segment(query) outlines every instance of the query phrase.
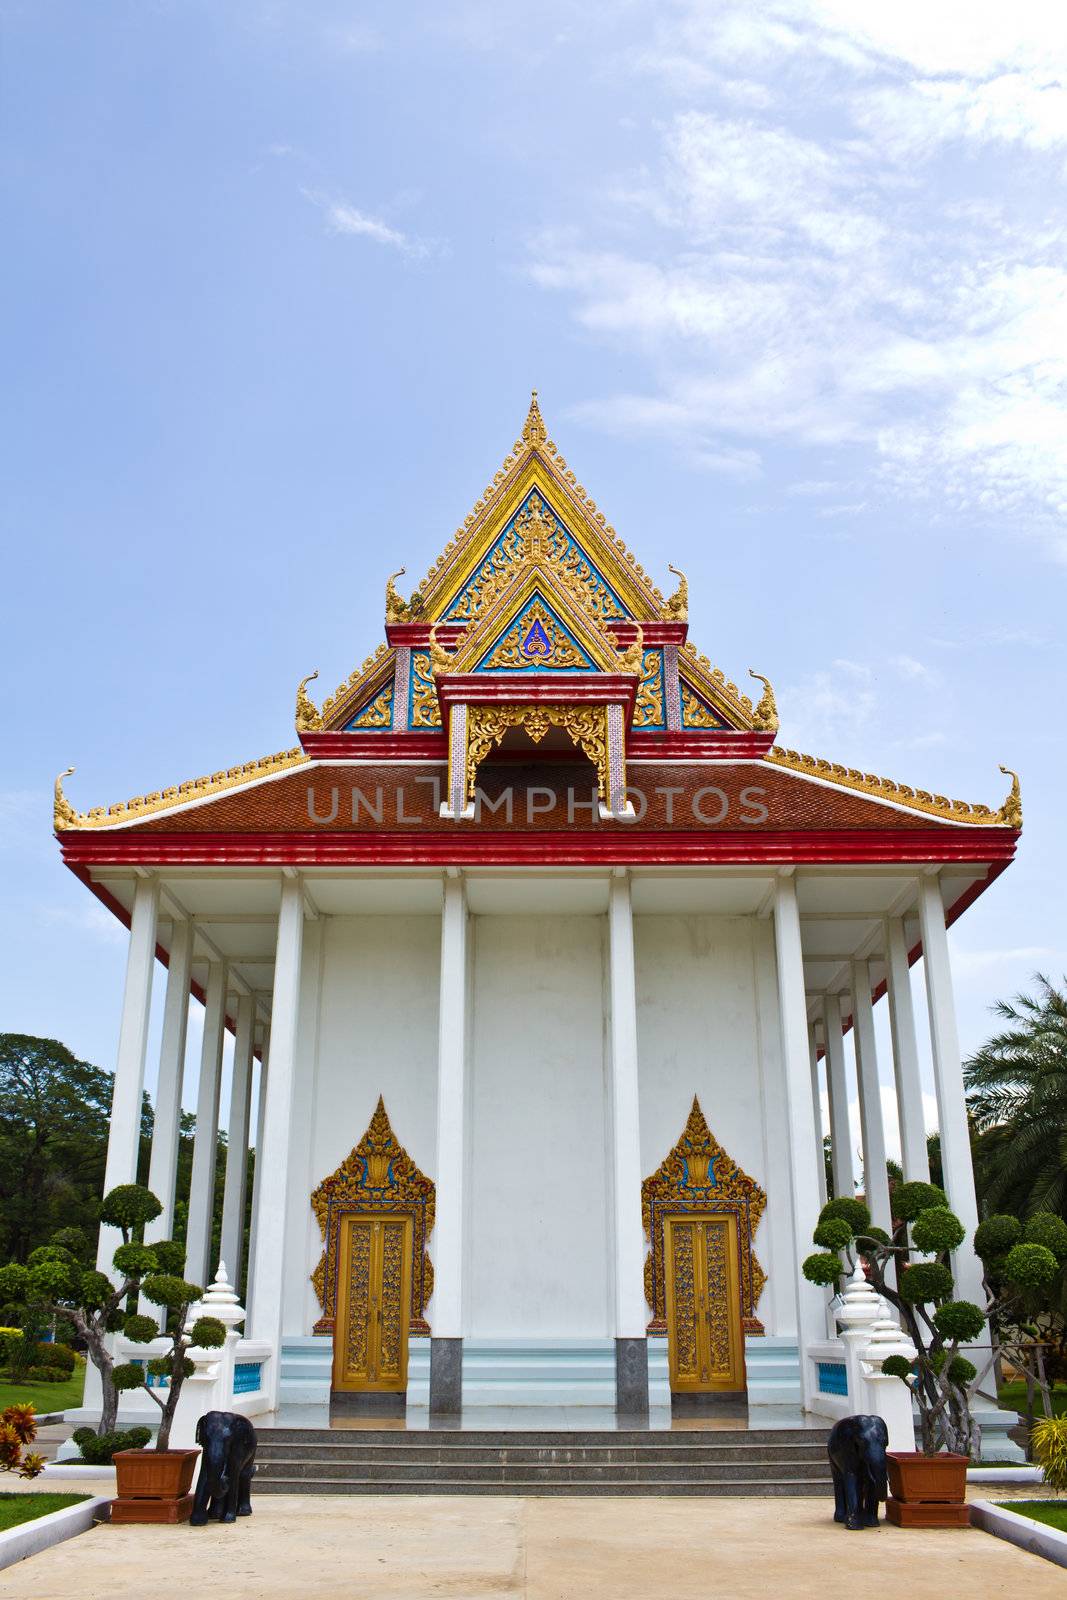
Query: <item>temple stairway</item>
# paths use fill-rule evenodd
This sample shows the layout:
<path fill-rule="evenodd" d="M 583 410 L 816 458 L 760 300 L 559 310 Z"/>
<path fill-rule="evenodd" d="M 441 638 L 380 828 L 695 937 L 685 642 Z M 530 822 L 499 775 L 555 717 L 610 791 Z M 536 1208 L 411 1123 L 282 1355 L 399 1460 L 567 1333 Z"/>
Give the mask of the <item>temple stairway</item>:
<path fill-rule="evenodd" d="M 254 1493 L 525 1495 L 826 1495 L 832 1486 L 825 1448 L 829 1428 L 720 1429 L 617 1431 L 514 1431 L 275 1428 L 260 1430 Z"/>

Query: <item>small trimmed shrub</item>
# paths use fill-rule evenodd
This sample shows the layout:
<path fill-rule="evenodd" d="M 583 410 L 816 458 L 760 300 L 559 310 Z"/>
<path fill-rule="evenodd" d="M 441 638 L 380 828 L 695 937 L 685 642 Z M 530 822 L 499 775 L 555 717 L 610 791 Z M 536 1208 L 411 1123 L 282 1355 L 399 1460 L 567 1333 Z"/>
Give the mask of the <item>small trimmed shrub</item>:
<path fill-rule="evenodd" d="M 83 1460 L 93 1465 L 109 1465 L 115 1453 L 121 1450 L 146 1448 L 151 1438 L 151 1428 L 139 1426 L 126 1430 L 119 1430 L 98 1436 L 92 1428 L 79 1428 L 72 1436 L 75 1443 L 79 1446 Z"/>
<path fill-rule="evenodd" d="M 73 1373 L 77 1364 L 77 1355 L 73 1349 L 63 1343 L 43 1343 L 38 1347 L 37 1358 L 41 1365 L 58 1369 L 68 1376 Z"/>
<path fill-rule="evenodd" d="M 892 1194 L 892 1209 L 895 1217 L 903 1221 L 910 1222 L 917 1218 L 921 1212 L 931 1208 L 948 1209 L 948 1199 L 944 1190 L 937 1185 L 916 1181 L 897 1183 Z"/>
<path fill-rule="evenodd" d="M 969 1343 L 979 1338 L 985 1325 L 986 1318 L 983 1312 L 971 1302 L 961 1300 L 948 1302 L 936 1308 L 932 1319 L 938 1331 L 944 1338 L 957 1342 Z"/>
<path fill-rule="evenodd" d="M 1025 1243 L 1039 1245 L 1049 1250 L 1060 1264 L 1067 1259 L 1067 1223 L 1060 1216 L 1046 1212 L 1039 1212 L 1030 1217 L 1023 1226 L 1022 1237 Z"/>
<path fill-rule="evenodd" d="M 844 1269 L 838 1255 L 822 1253 L 809 1255 L 802 1264 L 803 1275 L 808 1281 L 821 1286 L 829 1286 L 835 1283 L 843 1273 Z"/>
<path fill-rule="evenodd" d="M 942 1299 L 952 1293 L 953 1281 L 951 1270 L 939 1262 L 909 1264 L 902 1272 L 899 1281 L 899 1291 L 901 1298 L 910 1304 L 923 1304 Z"/>
<path fill-rule="evenodd" d="M 911 1230 L 912 1241 L 916 1249 L 924 1253 L 932 1254 L 956 1249 L 966 1237 L 966 1231 L 962 1223 L 947 1207 L 931 1207 L 921 1212 L 914 1220 Z"/>
<path fill-rule="evenodd" d="M 869 1228 L 871 1219 L 869 1209 L 863 1202 L 853 1198 L 843 1197 L 829 1201 L 822 1209 L 819 1216 L 819 1223 L 833 1219 L 841 1219 L 848 1223 L 854 1234 L 862 1233 Z"/>
<path fill-rule="evenodd" d="M 826 1250 L 835 1251 L 847 1248 L 852 1239 L 852 1231 L 848 1223 L 843 1218 L 829 1218 L 819 1223 L 813 1235 L 813 1242 Z"/>
<path fill-rule="evenodd" d="M 1004 1214 L 996 1214 L 979 1223 L 974 1235 L 974 1246 L 976 1254 L 984 1261 L 991 1261 L 1004 1255 L 1021 1237 L 1023 1227 L 1016 1217 Z"/>
<path fill-rule="evenodd" d="M 1010 1279 L 1021 1287 L 1030 1290 L 1042 1288 L 1052 1283 L 1059 1271 L 1059 1263 L 1051 1250 L 1039 1243 L 1020 1243 L 1011 1248 L 1004 1260 L 1004 1270 Z"/>

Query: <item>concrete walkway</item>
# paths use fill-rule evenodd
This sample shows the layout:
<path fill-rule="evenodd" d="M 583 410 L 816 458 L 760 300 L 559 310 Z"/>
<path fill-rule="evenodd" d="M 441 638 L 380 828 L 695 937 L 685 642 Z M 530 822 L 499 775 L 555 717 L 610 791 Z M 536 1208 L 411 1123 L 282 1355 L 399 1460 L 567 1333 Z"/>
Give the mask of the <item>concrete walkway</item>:
<path fill-rule="evenodd" d="M 916 1600 L 944 1600 L 954 1595 L 983 1600 L 1024 1593 L 1028 1600 L 1063 1600 L 1064 1571 L 978 1531 L 903 1531 L 887 1526 L 856 1535 L 834 1525 L 830 1500 L 780 1499 L 349 1497 L 263 1496 L 251 1519 L 207 1529 L 103 1526 L 4 1572 L 3 1596 L 51 1600 L 138 1600 L 152 1594 L 223 1595 L 229 1600 L 323 1600 L 362 1594 L 393 1600 L 643 1600 L 662 1594 L 674 1600 L 766 1600 L 766 1596 L 848 1600 L 875 1587 Z"/>

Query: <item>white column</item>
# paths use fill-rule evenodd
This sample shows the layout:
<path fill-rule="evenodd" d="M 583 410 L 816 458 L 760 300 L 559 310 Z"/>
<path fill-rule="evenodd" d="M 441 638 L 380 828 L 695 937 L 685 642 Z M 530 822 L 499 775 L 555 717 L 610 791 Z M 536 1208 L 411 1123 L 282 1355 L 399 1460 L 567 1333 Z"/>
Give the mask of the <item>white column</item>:
<path fill-rule="evenodd" d="M 235 1291 L 240 1291 L 245 1221 L 254 1034 L 255 1004 L 252 995 L 247 993 L 238 1000 L 229 1115 L 227 1153 L 220 1249 L 220 1255 L 227 1268 L 227 1276 Z"/>
<path fill-rule="evenodd" d="M 886 924 L 887 984 L 896 1090 L 900 1128 L 903 1173 L 906 1181 L 930 1181 L 923 1098 L 904 922 L 902 918 L 889 918 Z"/>
<path fill-rule="evenodd" d="M 125 986 L 117 1052 L 104 1183 L 105 1194 L 118 1185 L 136 1182 L 137 1176 L 147 1038 L 154 970 L 159 893 L 159 879 L 151 877 L 137 879 L 132 911 Z M 97 1265 L 100 1271 L 111 1272 L 113 1252 L 122 1239 L 119 1230 L 101 1226 L 98 1242 Z"/>
<path fill-rule="evenodd" d="M 644 1289 L 645 1244 L 641 1207 L 641 1170 L 636 990 L 630 877 L 625 869 L 615 869 L 609 884 L 609 936 L 614 1238 L 614 1308 L 616 1348 L 617 1409 L 637 1416 L 648 1409 L 648 1391 L 646 1333 L 649 1312 Z"/>
<path fill-rule="evenodd" d="M 874 1226 L 890 1231 L 892 1224 L 886 1161 L 886 1153 L 874 1023 L 869 961 L 852 962 L 853 1008 L 853 1024 L 859 1093 L 865 1198 Z"/>
<path fill-rule="evenodd" d="M 259 1191 L 254 1264 L 254 1301 L 248 1305 L 250 1336 L 270 1342 L 275 1353 L 267 1369 L 272 1408 L 277 1402 L 283 1306 L 285 1221 L 288 1201 L 290 1130 L 295 1081 L 304 918 L 303 882 L 296 876 L 283 878 L 278 928 L 271 1021 L 270 1057 L 265 1102 L 265 1120 L 256 1162 L 264 1177 Z"/>
<path fill-rule="evenodd" d="M 967 1241 L 954 1255 L 957 1296 L 984 1306 L 981 1268 L 971 1243 L 978 1218 L 944 909 L 936 876 L 924 876 L 919 882 L 919 905 L 935 1084 L 938 1108 L 943 1180 L 951 1208 L 967 1230 Z"/>
<path fill-rule="evenodd" d="M 805 1354 L 808 1344 L 825 1338 L 825 1297 L 822 1290 L 801 1277 L 800 1262 L 813 1251 L 812 1236 L 820 1208 L 818 1183 L 813 1158 L 814 1138 L 801 933 L 795 881 L 790 873 L 776 878 L 774 916 L 778 977 L 779 1022 L 781 1034 L 786 1102 L 780 1113 L 785 1115 L 789 1132 L 790 1163 L 789 1180 L 791 1192 L 802 1396 L 805 1406 L 809 1397 L 811 1376 Z"/>
<path fill-rule="evenodd" d="M 464 1187 L 465 1169 L 467 950 L 468 918 L 465 883 L 459 873 L 445 877 L 442 905 L 438 1051 L 436 1216 L 432 1239 L 434 1278 L 432 1329 L 434 1339 L 460 1339 L 463 1332 Z"/>
<path fill-rule="evenodd" d="M 464 1213 L 467 1050 L 468 946 L 468 916 L 465 882 L 457 869 L 449 868 L 444 879 L 441 926 L 437 1103 L 437 1162 L 436 1221 L 431 1243 L 434 1259 L 434 1290 L 430 1306 L 431 1329 L 429 1405 L 433 1415 L 457 1415 L 462 1410 Z"/>
<path fill-rule="evenodd" d="M 838 994 L 826 994 L 823 1003 L 824 1035 L 826 1046 L 828 1092 L 831 1130 L 831 1154 L 835 1196 L 839 1198 L 852 1198 L 855 1194 L 855 1178 L 847 1075 L 842 1026 L 840 998 Z"/>
<path fill-rule="evenodd" d="M 262 1156 L 269 1054 L 270 1025 L 265 1028 L 261 1045 L 254 1146 L 255 1154 L 249 1236 L 248 1271 L 245 1298 L 246 1305 L 250 1305 L 253 1297 L 254 1283 L 254 1266 L 263 1163 Z"/>
<path fill-rule="evenodd" d="M 189 1002 L 193 930 L 188 918 L 174 920 L 170 944 L 168 974 L 163 1020 L 148 1186 L 160 1201 L 163 1209 L 159 1217 L 146 1226 L 145 1242 L 169 1239 L 172 1233 Z"/>
<path fill-rule="evenodd" d="M 814 1023 L 809 1023 L 809 1049 L 813 1111 L 815 1130 L 815 1145 L 818 1181 L 821 1204 L 825 1204 L 827 1200 L 826 1170 L 823 1127 L 818 1049 Z"/>
<path fill-rule="evenodd" d="M 196 1117 L 196 1124 L 187 1221 L 185 1275 L 187 1280 L 205 1286 L 211 1281 L 210 1249 L 214 1202 L 222 1057 L 227 995 L 227 970 L 224 962 L 212 962 L 208 969 Z"/>

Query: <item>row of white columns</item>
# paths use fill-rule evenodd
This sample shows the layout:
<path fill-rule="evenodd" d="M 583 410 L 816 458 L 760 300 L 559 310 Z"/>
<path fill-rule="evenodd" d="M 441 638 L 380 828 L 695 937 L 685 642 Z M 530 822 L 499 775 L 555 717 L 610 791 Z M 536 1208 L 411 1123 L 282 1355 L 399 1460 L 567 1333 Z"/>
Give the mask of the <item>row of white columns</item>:
<path fill-rule="evenodd" d="M 944 1185 L 950 1205 L 968 1231 L 968 1241 L 954 1257 L 958 1295 L 983 1304 L 981 1268 L 970 1244 L 978 1218 L 944 910 L 937 878 L 932 874 L 918 880 L 917 893 Z M 885 964 L 896 1099 L 904 1180 L 930 1181 L 924 1106 L 904 918 L 892 916 L 885 923 Z M 851 967 L 851 1001 L 865 1194 L 874 1225 L 888 1230 L 892 1224 L 869 960 L 855 960 Z M 822 1011 L 834 1192 L 839 1196 L 852 1196 L 856 1189 L 840 994 L 825 994 Z M 812 1096 L 821 1166 L 822 1126 L 820 1076 L 816 1068 L 812 1077 Z"/>
<path fill-rule="evenodd" d="M 148 876 L 138 879 L 134 897 L 104 1186 L 105 1191 L 137 1180 L 148 1033 L 159 918 L 160 888 L 158 879 Z M 171 1237 L 173 1227 L 193 949 L 193 925 L 187 917 L 172 918 L 151 1150 L 147 1184 L 163 1205 L 160 1215 L 145 1228 L 147 1242 Z M 224 1034 L 228 1007 L 228 975 L 224 961 L 209 963 L 198 1088 L 197 1113 L 187 1228 L 185 1277 L 206 1285 L 212 1278 L 211 1237 Z M 222 1259 L 227 1261 L 231 1283 L 238 1287 L 241 1268 L 250 1130 L 251 1078 L 255 1047 L 255 1006 L 252 994 L 238 997 L 222 1228 Z M 100 1270 L 111 1271 L 113 1252 L 120 1239 L 117 1229 L 100 1230 L 97 1259 Z"/>
<path fill-rule="evenodd" d="M 431 1349 L 431 1404 L 449 1410 L 459 1404 L 462 1354 L 464 1181 L 466 1172 L 468 967 L 466 890 L 456 870 L 445 877 L 442 905 L 437 1115 L 434 1331 Z M 636 996 L 630 880 L 626 869 L 615 869 L 610 884 L 609 930 L 614 1311 L 620 1403 L 637 1412 L 647 1403 L 641 1178 Z M 305 907 L 301 877 L 287 868 L 279 911 L 269 1051 L 261 1076 L 247 1299 L 250 1335 L 281 1347 L 284 1253 Z M 819 1077 L 808 1026 L 801 932 L 795 877 L 785 870 L 776 877 L 773 906 L 795 1260 L 804 1259 L 825 1193 Z M 970 1232 L 977 1219 L 943 907 L 935 876 L 918 884 L 945 1181 L 951 1203 Z M 135 1181 L 159 895 L 158 881 L 146 876 L 135 891 L 105 1186 Z M 149 1183 L 165 1205 L 150 1237 L 167 1236 L 172 1225 L 192 938 L 189 922 L 176 920 L 172 937 Z M 206 1283 L 214 1263 L 209 1259 L 227 974 L 221 960 L 209 967 L 188 1227 L 187 1276 Z M 890 1008 L 905 1177 L 928 1177 L 922 1101 L 903 925 L 898 918 L 887 929 Z M 246 1188 L 255 1018 L 252 996 L 238 1000 L 221 1249 L 234 1281 L 240 1264 Z M 869 963 L 853 964 L 853 1007 L 865 1173 L 874 1221 L 888 1227 L 890 1217 Z M 835 1193 L 855 1192 L 840 997 L 827 995 L 823 1007 Z M 801 1347 L 824 1336 L 824 1295 L 797 1275 L 797 1323 Z M 960 1252 L 960 1292 L 973 1298 L 979 1282 L 977 1262 Z M 101 1230 L 100 1265 L 106 1271 L 116 1240 Z"/>

